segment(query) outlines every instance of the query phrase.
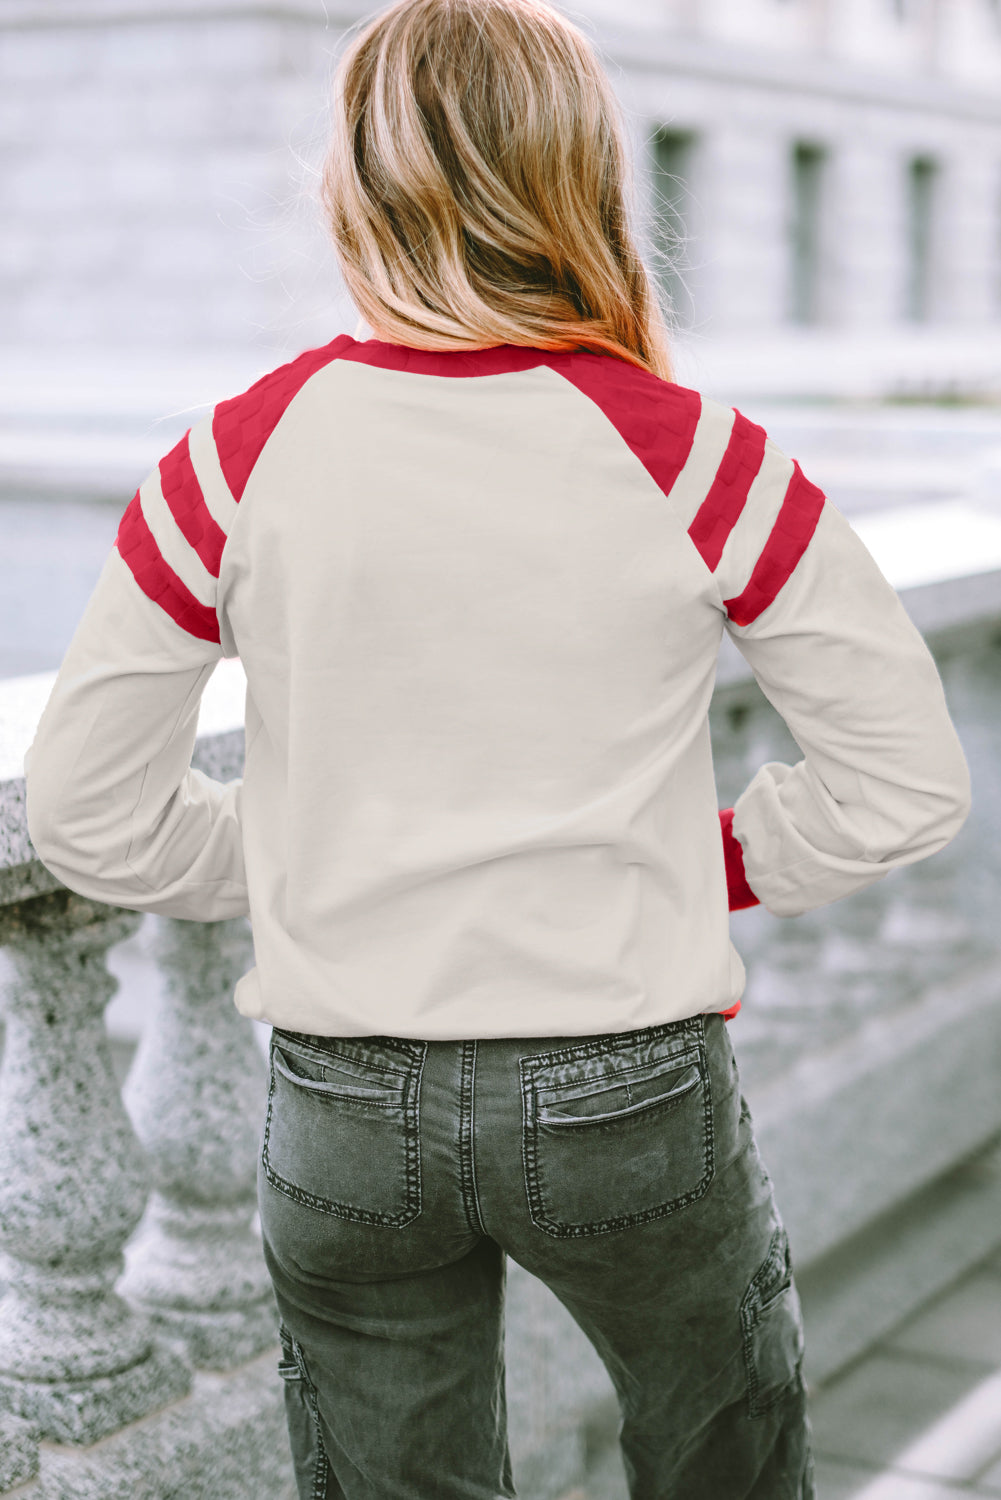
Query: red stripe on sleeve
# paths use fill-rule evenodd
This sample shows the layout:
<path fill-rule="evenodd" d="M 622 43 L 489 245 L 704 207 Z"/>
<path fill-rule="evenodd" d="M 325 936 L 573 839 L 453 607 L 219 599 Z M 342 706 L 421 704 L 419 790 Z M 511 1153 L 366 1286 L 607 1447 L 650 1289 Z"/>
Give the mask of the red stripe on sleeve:
<path fill-rule="evenodd" d="M 763 429 L 737 412 L 727 448 L 712 485 L 689 529 L 689 536 L 710 570 L 715 570 L 726 542 L 747 501 L 749 490 L 761 467 L 764 455 L 766 435 Z"/>
<path fill-rule="evenodd" d="M 122 516 L 115 542 L 117 548 L 144 594 L 163 609 L 178 626 L 194 637 L 216 643 L 220 642 L 218 619 L 213 609 L 200 603 L 164 560 L 142 512 L 138 491 Z"/>
<path fill-rule="evenodd" d="M 313 374 L 342 355 L 355 342 L 347 335 L 342 335 L 324 347 L 306 352 L 296 359 L 263 377 L 241 395 L 219 403 L 214 410 L 212 431 L 224 476 L 235 500 L 241 499 L 251 472 L 268 439 L 294 397 Z"/>
<path fill-rule="evenodd" d="M 159 466 L 162 493 L 182 535 L 194 549 L 209 572 L 218 579 L 226 535 L 209 512 L 190 457 L 189 436 L 188 432 L 161 462 Z"/>
<path fill-rule="evenodd" d="M 724 601 L 730 619 L 738 626 L 750 624 L 772 603 L 794 570 L 812 538 L 825 502 L 824 493 L 804 477 L 798 463 L 794 463 L 794 472 L 775 523 L 742 593 Z"/>

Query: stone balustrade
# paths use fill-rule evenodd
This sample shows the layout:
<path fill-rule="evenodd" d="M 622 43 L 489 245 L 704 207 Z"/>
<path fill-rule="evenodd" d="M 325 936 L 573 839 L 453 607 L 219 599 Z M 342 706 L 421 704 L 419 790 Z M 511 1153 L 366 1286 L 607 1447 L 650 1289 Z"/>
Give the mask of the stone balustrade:
<path fill-rule="evenodd" d="M 69 894 L 35 859 L 26 832 L 20 763 L 52 676 L 0 683 L 0 941 L 6 954 L 2 1004 L 6 1030 L 0 1074 L 0 1282 L 0 1493 L 30 1500 L 158 1500 L 179 1494 L 223 1500 L 291 1500 L 293 1489 L 276 1367 L 276 1316 L 254 1222 L 254 1175 L 266 1080 L 262 1048 L 230 1002 L 235 980 L 252 962 L 247 922 L 201 924 L 141 916 Z M 1001 1241 L 1001 1175 L 987 1150 L 1001 1132 L 1001 949 L 996 912 L 1001 816 L 1001 568 L 985 572 L 982 559 L 966 577 L 934 578 L 904 591 L 905 602 L 933 646 L 974 777 L 974 815 L 948 850 L 828 909 L 780 922 L 759 909 L 733 915 L 734 935 L 750 971 L 744 1007 L 730 1028 L 757 1131 L 797 1256 L 814 1380 L 830 1372 Z M 515 1470 L 521 1495 L 543 1500 L 568 1488 L 581 1475 L 589 1423 L 607 1432 L 612 1389 L 593 1349 L 541 1283 L 510 1266 L 507 1377 Z M 797 758 L 796 746 L 733 650 L 722 655 L 711 723 L 721 804 L 732 800 L 763 760 Z M 159 981 L 123 1091 L 117 1085 L 102 1014 L 116 987 L 107 955 L 145 922 L 153 923 Z M 223 662 L 208 686 L 200 722 L 195 764 L 223 780 L 239 774 L 242 757 L 240 664 Z"/>

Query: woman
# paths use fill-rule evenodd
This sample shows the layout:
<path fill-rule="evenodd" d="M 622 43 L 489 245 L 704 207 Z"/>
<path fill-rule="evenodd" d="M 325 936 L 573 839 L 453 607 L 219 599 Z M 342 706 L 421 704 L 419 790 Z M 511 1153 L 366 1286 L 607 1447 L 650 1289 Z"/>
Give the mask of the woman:
<path fill-rule="evenodd" d="M 744 970 L 728 938 L 728 903 L 791 916 L 843 896 L 943 847 L 968 813 L 968 775 L 933 662 L 898 600 L 842 517 L 752 422 L 672 382 L 663 326 L 625 218 L 623 134 L 609 85 L 586 39 L 542 0 L 402 0 L 357 35 L 341 62 L 324 200 L 347 285 L 375 338 L 341 337 L 277 370 L 194 426 L 137 493 L 64 663 L 27 760 L 29 829 L 40 857 L 70 888 L 112 903 L 201 921 L 251 915 L 257 966 L 236 985 L 237 1008 L 275 1026 L 260 1175 L 263 1241 L 281 1315 L 288 1419 L 300 1496 L 450 1500 L 514 1495 L 505 1432 L 502 1313 L 506 1254 L 552 1287 L 600 1351 L 621 1401 L 623 1454 L 633 1500 L 805 1500 L 813 1494 L 799 1308 L 785 1233 L 754 1140 L 724 1022 L 738 1009 Z M 804 751 L 798 765 L 767 764 L 718 818 L 706 715 L 722 631 L 729 631 Z M 245 778 L 222 786 L 189 767 L 200 694 L 220 657 L 240 655 L 247 675 Z"/>

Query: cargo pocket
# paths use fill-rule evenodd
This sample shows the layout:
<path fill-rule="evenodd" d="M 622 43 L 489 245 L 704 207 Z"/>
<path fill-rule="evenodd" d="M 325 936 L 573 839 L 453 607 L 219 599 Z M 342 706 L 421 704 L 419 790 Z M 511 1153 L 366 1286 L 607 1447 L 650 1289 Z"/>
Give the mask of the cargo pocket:
<path fill-rule="evenodd" d="M 316 1394 L 306 1371 L 301 1349 L 282 1322 L 279 1329 L 282 1351 L 278 1371 L 283 1380 L 286 1421 L 299 1500 L 327 1500 L 330 1468 L 322 1438 Z"/>
<path fill-rule="evenodd" d="M 772 1236 L 767 1257 L 753 1277 L 742 1300 L 740 1312 L 747 1382 L 748 1414 L 751 1418 L 765 1415 L 782 1397 L 799 1373 L 804 1350 L 801 1308 L 793 1277 L 786 1229 L 780 1225 Z"/>

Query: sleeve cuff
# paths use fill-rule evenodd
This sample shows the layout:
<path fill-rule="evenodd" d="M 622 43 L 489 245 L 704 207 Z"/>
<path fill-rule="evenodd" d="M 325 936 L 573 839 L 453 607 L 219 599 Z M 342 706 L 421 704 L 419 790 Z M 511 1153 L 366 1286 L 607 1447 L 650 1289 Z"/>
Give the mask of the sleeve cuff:
<path fill-rule="evenodd" d="M 747 883 L 744 866 L 742 846 L 732 831 L 734 809 L 719 810 L 719 816 L 724 853 L 727 886 L 730 911 L 745 909 L 760 904 L 759 899 Z"/>

